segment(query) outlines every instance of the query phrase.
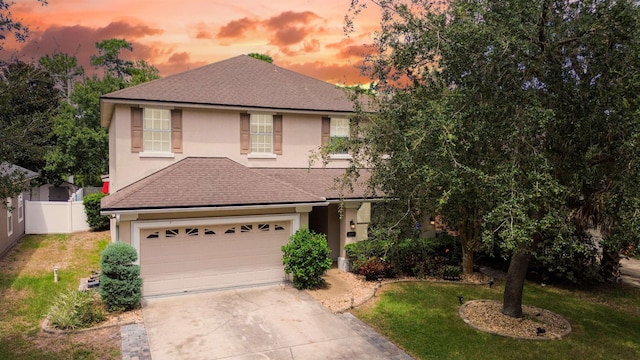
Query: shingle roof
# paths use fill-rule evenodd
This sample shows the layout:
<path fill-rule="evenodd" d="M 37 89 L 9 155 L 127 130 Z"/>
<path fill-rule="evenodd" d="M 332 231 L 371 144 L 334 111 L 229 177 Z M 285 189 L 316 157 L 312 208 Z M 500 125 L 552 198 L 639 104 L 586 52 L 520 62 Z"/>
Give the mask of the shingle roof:
<path fill-rule="evenodd" d="M 201 158 L 189 157 L 175 163 L 120 190 L 102 200 L 102 211 L 116 211 L 128 210 L 192 208 L 239 207 L 245 206 L 266 205 L 323 203 L 327 200 L 341 197 L 337 189 L 331 189 L 336 177 L 344 173 L 344 169 L 259 169 L 250 169 L 227 158 Z M 355 192 L 343 198 L 364 198 L 364 188 L 358 188 Z"/>
<path fill-rule="evenodd" d="M 323 81 L 303 75 L 245 55 L 241 55 L 229 59 L 118 91 L 101 96 L 102 101 L 115 102 L 122 100 L 134 100 L 194 104 L 260 108 L 338 112 L 352 112 L 354 108 L 344 89 Z"/>
<path fill-rule="evenodd" d="M 102 210 L 156 209 L 171 208 L 214 207 L 324 202 L 323 198 L 292 187 L 288 184 L 260 174 L 227 158 L 197 158 L 189 157 L 177 162 L 110 195 L 102 200 Z"/>
<path fill-rule="evenodd" d="M 257 168 L 254 170 L 264 175 L 275 178 L 310 193 L 316 194 L 329 200 L 346 199 L 361 199 L 367 197 L 367 188 L 366 182 L 369 178 L 370 173 L 366 170 L 360 170 L 360 175 L 353 187 L 353 191 L 345 190 L 341 190 L 341 185 L 339 181 L 345 173 L 345 169 L 338 168 Z"/>
<path fill-rule="evenodd" d="M 0 165 L 0 175 L 11 175 L 19 172 L 23 174 L 26 179 L 31 179 L 36 177 L 39 175 L 35 172 L 27 169 L 17 165 L 11 164 L 7 162 L 2 162 Z"/>

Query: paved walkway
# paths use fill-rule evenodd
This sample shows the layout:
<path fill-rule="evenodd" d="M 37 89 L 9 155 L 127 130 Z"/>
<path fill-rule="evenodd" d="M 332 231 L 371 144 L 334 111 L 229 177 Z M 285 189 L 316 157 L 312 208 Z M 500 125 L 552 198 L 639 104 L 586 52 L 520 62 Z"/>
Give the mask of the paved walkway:
<path fill-rule="evenodd" d="M 151 356 L 146 331 L 144 324 L 132 324 L 121 326 L 121 344 L 122 360 L 151 360 Z"/>

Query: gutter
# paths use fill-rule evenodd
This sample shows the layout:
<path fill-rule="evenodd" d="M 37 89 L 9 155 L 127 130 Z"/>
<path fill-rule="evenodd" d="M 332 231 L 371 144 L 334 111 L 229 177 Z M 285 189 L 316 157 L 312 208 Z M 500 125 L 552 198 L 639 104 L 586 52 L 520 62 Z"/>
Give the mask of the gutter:
<path fill-rule="evenodd" d="M 300 203 L 277 204 L 271 205 L 249 205 L 245 206 L 239 205 L 215 207 L 193 207 L 171 208 L 141 209 L 122 209 L 124 210 L 111 209 L 101 210 L 99 214 L 104 215 L 131 214 L 143 214 L 166 213 L 170 212 L 175 213 L 196 212 L 213 211 L 236 210 L 248 210 L 271 209 L 285 208 L 309 206 L 327 206 L 331 203 L 327 201 L 321 201 L 323 202 Z"/>

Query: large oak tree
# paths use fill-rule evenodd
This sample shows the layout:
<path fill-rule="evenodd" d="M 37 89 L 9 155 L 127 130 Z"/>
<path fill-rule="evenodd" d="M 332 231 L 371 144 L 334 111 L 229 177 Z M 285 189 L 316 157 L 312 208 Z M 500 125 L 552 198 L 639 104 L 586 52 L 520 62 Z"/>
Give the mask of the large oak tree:
<path fill-rule="evenodd" d="M 640 12 L 637 2 L 629 0 L 591 0 L 583 1 L 529 0 L 439 1 L 417 0 L 352 0 L 351 14 L 347 18 L 347 29 L 355 29 L 355 16 L 367 5 L 376 5 L 381 12 L 381 29 L 375 36 L 371 54 L 365 58 L 363 69 L 372 79 L 378 95 L 378 114 L 361 114 L 369 119 L 359 127 L 362 137 L 351 144 L 357 163 L 374 165 L 372 184 L 394 197 L 441 213 L 445 222 L 460 231 L 467 260 L 480 241 L 511 256 L 505 287 L 503 313 L 516 317 L 522 316 L 522 295 L 531 255 L 564 243 L 580 246 L 593 242 L 589 229 L 600 230 L 603 275 L 615 278 L 620 251 L 640 239 L 640 146 Z"/>

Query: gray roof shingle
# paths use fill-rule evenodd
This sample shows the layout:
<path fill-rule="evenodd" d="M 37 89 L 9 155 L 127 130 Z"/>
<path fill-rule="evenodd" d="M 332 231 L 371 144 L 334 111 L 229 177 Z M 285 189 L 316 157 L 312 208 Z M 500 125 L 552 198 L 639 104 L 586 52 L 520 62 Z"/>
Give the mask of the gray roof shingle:
<path fill-rule="evenodd" d="M 333 189 L 334 179 L 344 173 L 344 169 L 250 169 L 227 158 L 204 158 L 190 157 L 179 161 L 112 194 L 102 200 L 102 210 L 115 212 L 126 210 L 159 209 L 235 207 L 263 205 L 323 203 L 328 199 L 341 198 L 338 189 Z M 345 199 L 364 197 L 365 190 L 363 186 L 344 196 Z"/>
<path fill-rule="evenodd" d="M 338 112 L 352 112 L 354 107 L 345 90 L 329 83 L 279 67 L 273 64 L 244 55 L 231 58 L 191 70 L 107 94 L 101 97 L 101 101 L 111 103 L 126 100 L 131 100 L 224 106 L 295 110 Z M 103 125 L 110 120 L 104 118 L 108 111 L 103 111 Z"/>

